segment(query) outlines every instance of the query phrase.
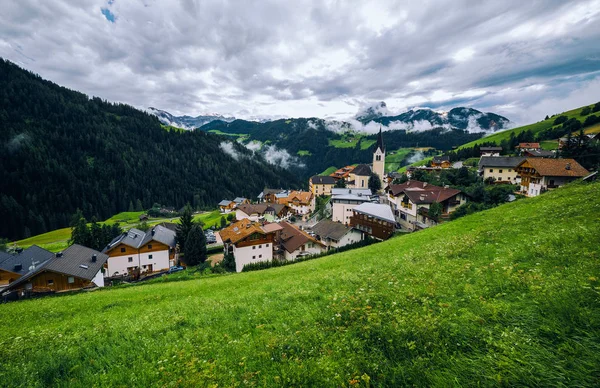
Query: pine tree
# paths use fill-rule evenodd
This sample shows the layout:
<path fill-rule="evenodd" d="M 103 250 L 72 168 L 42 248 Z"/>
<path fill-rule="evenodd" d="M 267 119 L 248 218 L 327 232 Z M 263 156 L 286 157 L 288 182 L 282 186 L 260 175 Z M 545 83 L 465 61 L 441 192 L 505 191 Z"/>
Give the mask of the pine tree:
<path fill-rule="evenodd" d="M 142 203 L 140 199 L 137 199 L 136 202 L 136 206 L 135 211 L 143 211 L 143 207 Z"/>
<path fill-rule="evenodd" d="M 220 224 L 221 228 L 225 228 L 227 226 L 227 222 L 224 216 L 222 216 L 220 220 Z"/>
<path fill-rule="evenodd" d="M 374 194 L 380 191 L 381 190 L 382 186 L 380 178 L 378 174 L 374 173 L 373 172 L 369 178 L 368 185 L 368 186 L 372 193 Z"/>
<path fill-rule="evenodd" d="M 202 263 L 206 261 L 207 257 L 206 240 L 204 233 L 202 229 L 199 225 L 193 225 L 188 234 L 185 244 L 184 258 L 185 262 L 188 266 L 194 266 Z"/>
<path fill-rule="evenodd" d="M 71 220 L 71 237 L 69 241 L 69 245 L 77 244 L 85 246 L 89 246 L 90 242 L 90 234 L 87 225 L 87 221 L 83 215 L 82 211 L 79 208 L 76 213 Z"/>
<path fill-rule="evenodd" d="M 180 252 L 185 252 L 185 245 L 189 234 L 194 224 L 193 220 L 192 209 L 189 203 L 184 207 L 183 215 L 181 215 L 179 224 L 176 230 L 176 238 L 178 245 L 179 243 Z"/>

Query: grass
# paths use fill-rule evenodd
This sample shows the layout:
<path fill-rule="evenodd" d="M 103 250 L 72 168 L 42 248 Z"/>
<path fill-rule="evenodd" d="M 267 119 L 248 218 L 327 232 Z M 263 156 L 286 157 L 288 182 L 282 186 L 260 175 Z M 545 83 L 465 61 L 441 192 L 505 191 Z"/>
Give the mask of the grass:
<path fill-rule="evenodd" d="M 388 172 L 393 171 L 397 171 L 400 167 L 400 165 L 408 155 L 412 152 L 413 148 L 401 148 L 396 150 L 394 154 L 387 154 L 385 160 L 385 171 Z"/>
<path fill-rule="evenodd" d="M 544 150 L 556 150 L 558 147 L 558 141 L 556 140 L 543 140 L 545 141 L 540 141 L 540 147 Z"/>
<path fill-rule="evenodd" d="M 434 158 L 432 157 L 428 157 L 421 160 L 406 166 L 404 166 L 398 169 L 398 172 L 403 173 L 407 171 L 407 168 L 413 166 L 411 167 L 425 166 Z"/>
<path fill-rule="evenodd" d="M 369 148 L 376 143 L 376 140 L 370 140 L 365 137 L 361 135 L 353 134 L 345 134 L 339 139 L 329 139 L 329 145 L 338 148 L 354 148 L 360 141 L 360 149 L 365 150 Z"/>
<path fill-rule="evenodd" d="M 576 109 L 561 113 L 546 120 L 531 124 L 496 133 L 465 144 L 459 147 L 459 149 L 466 148 L 470 148 L 476 145 L 486 142 L 493 142 L 498 145 L 499 145 L 502 140 L 509 140 L 511 133 L 518 134 L 527 130 L 531 131 L 534 135 L 553 126 L 553 123 L 557 116 L 563 115 L 569 118 L 575 118 L 582 122 L 585 120 L 585 116 L 581 116 L 581 112 L 584 107 L 581 107 Z"/>
<path fill-rule="evenodd" d="M 250 134 L 234 133 L 229 133 L 223 132 L 219 130 L 210 130 L 207 132 L 211 133 L 224 136 L 234 137 L 241 141 L 244 141 L 250 138 Z"/>
<path fill-rule="evenodd" d="M 209 212 L 204 213 L 194 216 L 193 221 L 199 221 L 203 222 L 205 228 L 210 228 L 213 226 L 220 226 L 220 220 L 222 216 L 228 216 L 224 215 L 217 209 Z M 180 219 L 177 219 L 177 223 L 178 221 Z"/>
<path fill-rule="evenodd" d="M 334 166 L 331 166 L 325 170 L 320 174 L 318 175 L 323 176 L 327 176 L 335 172 L 338 168 Z"/>
<path fill-rule="evenodd" d="M 600 261 L 597 236 L 600 220 L 600 183 L 571 185 L 535 198 L 524 199 L 413 234 L 396 237 L 384 243 L 286 267 L 247 273 L 122 287 L 73 295 L 12 303 L 0 307 L 0 385 L 37 387 L 48 386 L 322 386 L 597 386 L 600 375 Z"/>
<path fill-rule="evenodd" d="M 297 153 L 298 156 L 310 156 L 313 154 L 310 151 L 306 150 L 299 150 Z"/>

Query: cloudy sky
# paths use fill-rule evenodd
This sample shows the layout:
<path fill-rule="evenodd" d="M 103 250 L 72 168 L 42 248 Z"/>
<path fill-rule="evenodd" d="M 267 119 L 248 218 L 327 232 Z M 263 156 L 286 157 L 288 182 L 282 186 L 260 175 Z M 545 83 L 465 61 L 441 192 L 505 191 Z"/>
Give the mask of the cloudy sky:
<path fill-rule="evenodd" d="M 179 114 L 219 113 L 244 118 L 271 116 L 342 118 L 352 116 L 363 106 L 383 100 L 394 113 L 414 106 L 444 109 L 462 105 L 501 114 L 520 124 L 538 121 L 547 115 L 600 100 L 600 1 L 459 1 L 396 1 L 263 0 L 259 1 L 129 0 L 20 0 L 3 2 L 0 17 L 0 55 L 59 84 L 90 94 L 144 108 L 151 106 Z"/>

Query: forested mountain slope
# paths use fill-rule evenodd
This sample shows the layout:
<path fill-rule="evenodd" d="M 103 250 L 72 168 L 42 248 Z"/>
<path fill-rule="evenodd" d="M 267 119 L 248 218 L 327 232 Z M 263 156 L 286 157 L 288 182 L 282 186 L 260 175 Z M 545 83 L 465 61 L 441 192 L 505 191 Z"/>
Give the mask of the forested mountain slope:
<path fill-rule="evenodd" d="M 243 381 L 247 386 L 541 386 L 597 386 L 600 369 L 600 310 L 599 297 L 600 261 L 597 232 L 600 225 L 600 184 L 573 184 L 534 198 L 520 200 L 415 233 L 364 248 L 292 265 L 261 271 L 183 281 L 167 282 L 176 274 L 149 284 L 0 305 L 0 385 L 37 387 L 48 386 L 234 386 Z"/>
<path fill-rule="evenodd" d="M 158 203 L 179 208 L 188 202 L 197 207 L 213 207 L 223 197 L 256 196 L 265 186 L 286 187 L 300 185 L 298 178 L 287 171 L 267 163 L 238 144 L 230 144 L 237 160 L 220 147 L 225 138 L 200 131 L 181 132 L 164 130 L 157 118 L 127 105 L 110 103 L 59 86 L 4 60 L 0 60 L 0 183 L 0 237 L 16 239 L 67 226 L 71 215 L 80 207 L 89 220 L 93 215 L 103 220 L 139 201 L 146 208 Z"/>

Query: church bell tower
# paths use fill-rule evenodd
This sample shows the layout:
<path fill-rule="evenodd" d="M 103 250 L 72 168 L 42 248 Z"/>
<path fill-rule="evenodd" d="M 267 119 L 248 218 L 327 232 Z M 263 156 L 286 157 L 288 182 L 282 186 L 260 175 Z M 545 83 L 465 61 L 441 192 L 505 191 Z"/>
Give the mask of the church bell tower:
<path fill-rule="evenodd" d="M 382 183 L 382 187 L 385 187 L 384 181 L 385 167 L 385 147 L 383 142 L 381 125 L 380 130 L 378 136 L 375 150 L 373 156 L 373 166 L 372 171 L 378 174 Z"/>

